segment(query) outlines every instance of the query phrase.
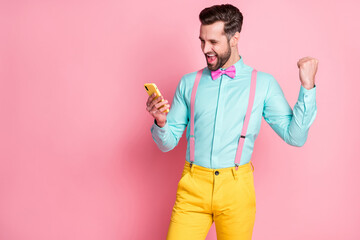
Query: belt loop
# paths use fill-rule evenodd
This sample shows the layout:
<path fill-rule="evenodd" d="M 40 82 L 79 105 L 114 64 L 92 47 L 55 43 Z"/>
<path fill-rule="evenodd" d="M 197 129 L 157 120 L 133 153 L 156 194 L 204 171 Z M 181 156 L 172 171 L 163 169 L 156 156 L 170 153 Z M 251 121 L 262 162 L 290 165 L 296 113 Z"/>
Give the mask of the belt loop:
<path fill-rule="evenodd" d="M 236 181 L 238 178 L 237 171 L 234 166 L 233 168 L 232 166 L 232 170 L 234 178 Z"/>
<path fill-rule="evenodd" d="M 252 172 L 254 172 L 254 167 L 251 161 L 250 161 L 252 168 Z"/>

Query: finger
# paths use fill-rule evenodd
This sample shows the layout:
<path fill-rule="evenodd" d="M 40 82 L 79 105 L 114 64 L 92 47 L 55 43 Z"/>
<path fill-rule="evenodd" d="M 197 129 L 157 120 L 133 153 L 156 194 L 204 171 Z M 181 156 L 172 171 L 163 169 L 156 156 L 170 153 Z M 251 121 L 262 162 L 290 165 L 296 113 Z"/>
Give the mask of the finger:
<path fill-rule="evenodd" d="M 165 100 L 161 102 L 160 102 L 156 104 L 155 103 L 156 108 L 158 108 L 164 105 L 165 104 L 169 103 L 167 102 L 169 101 Z"/>
<path fill-rule="evenodd" d="M 318 59 L 314 58 L 313 57 L 312 61 L 317 64 L 319 62 Z"/>
<path fill-rule="evenodd" d="M 304 62 L 308 61 L 308 58 L 301 58 L 303 59 L 299 59 L 299 63 L 302 64 Z"/>
<path fill-rule="evenodd" d="M 151 108 L 155 105 L 163 101 L 163 97 L 162 96 L 158 96 L 160 97 L 155 99 L 151 102 L 150 106 Z"/>
<path fill-rule="evenodd" d="M 152 93 L 154 94 L 151 94 L 148 98 L 146 105 L 149 106 L 152 101 L 155 97 L 156 93 Z"/>
<path fill-rule="evenodd" d="M 161 95 L 160 97 L 152 100 L 148 106 L 148 109 L 152 109 L 152 108 L 157 102 L 161 101 Z"/>
<path fill-rule="evenodd" d="M 149 112 L 154 115 L 154 113 L 155 115 L 158 110 L 154 105 L 150 110 Z"/>
<path fill-rule="evenodd" d="M 307 61 L 314 58 L 311 57 L 309 56 L 306 57 L 302 57 L 304 58 L 299 59 L 299 62 L 302 62 Z"/>
<path fill-rule="evenodd" d="M 163 98 L 161 95 L 155 99 L 154 98 L 150 104 L 150 106 L 154 105 L 163 100 Z"/>
<path fill-rule="evenodd" d="M 146 107 L 148 108 L 149 107 L 154 95 L 154 92 L 153 94 L 149 96 L 146 103 Z"/>
<path fill-rule="evenodd" d="M 146 110 L 150 112 L 154 104 L 152 104 L 153 100 L 152 99 L 154 98 L 155 94 L 154 92 L 154 94 L 150 95 L 147 101 L 146 106 Z"/>
<path fill-rule="evenodd" d="M 297 63 L 298 68 L 300 68 L 303 64 L 309 60 L 306 56 L 305 58 L 300 59 Z"/>
<path fill-rule="evenodd" d="M 154 105 L 153 105 L 149 112 L 153 113 L 154 114 L 159 110 L 160 112 L 160 107 L 162 108 L 165 106 L 162 106 L 167 104 L 167 100 L 163 100 L 165 101 Z"/>
<path fill-rule="evenodd" d="M 147 107 L 146 106 L 146 110 L 149 112 L 151 112 L 153 108 Z"/>
<path fill-rule="evenodd" d="M 165 105 L 159 109 L 160 112 L 165 113 L 167 109 L 169 109 L 170 106 L 171 105 L 167 104 Z"/>

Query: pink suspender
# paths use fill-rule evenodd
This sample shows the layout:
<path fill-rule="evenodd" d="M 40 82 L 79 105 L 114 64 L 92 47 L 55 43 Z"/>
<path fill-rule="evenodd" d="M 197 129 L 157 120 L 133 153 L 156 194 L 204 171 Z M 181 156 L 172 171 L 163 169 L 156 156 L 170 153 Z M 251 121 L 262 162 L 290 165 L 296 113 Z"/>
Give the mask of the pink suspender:
<path fill-rule="evenodd" d="M 191 107 L 190 111 L 191 115 L 190 132 L 190 167 L 191 167 L 195 159 L 195 146 L 194 127 L 194 122 L 195 104 L 195 98 L 197 89 L 200 79 L 202 75 L 203 69 L 202 69 L 197 72 L 197 73 L 192 91 L 191 96 Z"/>
<path fill-rule="evenodd" d="M 251 115 L 253 104 L 255 97 L 256 82 L 257 74 L 257 70 L 253 69 L 251 77 L 250 89 L 249 98 L 246 115 L 245 114 L 244 124 L 242 130 L 241 135 L 239 139 L 239 143 L 236 154 L 235 161 L 236 169 L 237 171 L 240 161 L 242 152 L 245 139 L 245 136 L 247 131 L 248 125 Z"/>
<path fill-rule="evenodd" d="M 236 171 L 238 168 L 240 161 L 246 134 L 251 114 L 255 96 L 256 83 L 257 75 L 257 70 L 253 69 L 251 77 L 250 89 L 249 98 L 249 102 L 247 108 L 246 114 L 244 119 L 244 123 L 240 137 L 235 159 Z M 197 90 L 198 85 L 200 81 L 203 72 L 203 68 L 197 72 L 197 73 L 192 91 L 191 96 L 191 101 L 190 114 L 191 112 L 190 123 L 190 168 L 195 160 L 195 147 L 194 124 L 195 102 L 195 98 Z"/>

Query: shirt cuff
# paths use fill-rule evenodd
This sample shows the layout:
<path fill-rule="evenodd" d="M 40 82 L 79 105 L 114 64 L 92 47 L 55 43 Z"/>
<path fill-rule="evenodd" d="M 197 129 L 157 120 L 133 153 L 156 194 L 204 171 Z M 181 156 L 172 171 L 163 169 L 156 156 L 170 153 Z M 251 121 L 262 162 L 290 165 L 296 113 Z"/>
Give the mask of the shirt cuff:
<path fill-rule="evenodd" d="M 300 102 L 304 102 L 306 104 L 310 104 L 315 102 L 316 96 L 316 85 L 314 85 L 314 87 L 310 89 L 307 89 L 300 85 L 300 92 L 298 97 L 298 101 Z"/>
<path fill-rule="evenodd" d="M 153 128 L 157 130 L 156 131 L 160 132 L 161 133 L 165 133 L 169 128 L 167 119 L 165 125 L 162 127 L 158 126 L 156 123 L 156 119 L 154 119 L 154 121 Z"/>

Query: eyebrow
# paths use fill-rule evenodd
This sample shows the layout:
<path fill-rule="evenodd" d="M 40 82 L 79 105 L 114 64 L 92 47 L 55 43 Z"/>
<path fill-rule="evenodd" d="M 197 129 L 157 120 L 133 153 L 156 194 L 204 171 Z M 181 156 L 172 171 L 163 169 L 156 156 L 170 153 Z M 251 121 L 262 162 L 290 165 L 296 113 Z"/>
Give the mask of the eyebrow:
<path fill-rule="evenodd" d="M 209 39 L 209 41 L 219 42 L 217 40 L 213 39 Z M 204 40 L 200 37 L 199 35 L 199 39 L 202 40 Z"/>

